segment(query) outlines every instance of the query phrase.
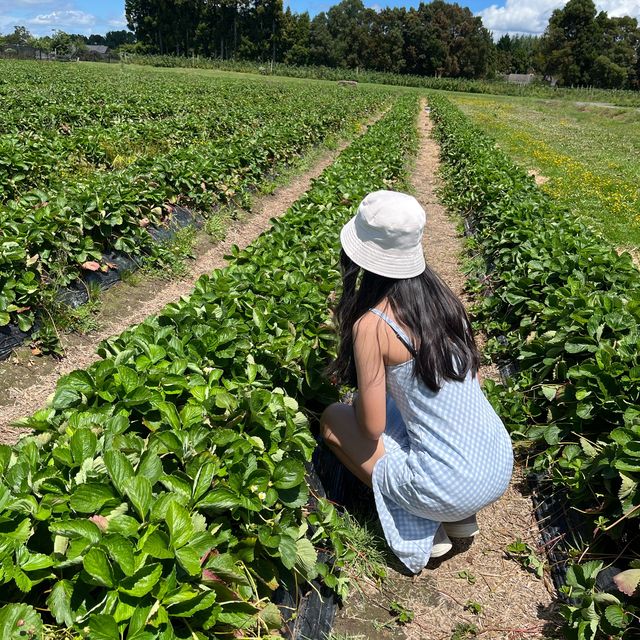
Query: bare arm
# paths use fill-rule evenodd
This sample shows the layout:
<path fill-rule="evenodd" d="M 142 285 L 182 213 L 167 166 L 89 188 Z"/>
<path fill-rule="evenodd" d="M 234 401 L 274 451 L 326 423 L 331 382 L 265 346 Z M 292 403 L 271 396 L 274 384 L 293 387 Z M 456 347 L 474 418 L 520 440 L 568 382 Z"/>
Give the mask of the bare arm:
<path fill-rule="evenodd" d="M 384 363 L 379 334 L 379 324 L 375 316 L 366 315 L 359 320 L 354 329 L 354 353 L 358 384 L 358 392 L 354 403 L 357 423 L 363 434 L 370 439 L 375 441 L 380 438 L 385 429 L 386 423 L 386 385 Z"/>

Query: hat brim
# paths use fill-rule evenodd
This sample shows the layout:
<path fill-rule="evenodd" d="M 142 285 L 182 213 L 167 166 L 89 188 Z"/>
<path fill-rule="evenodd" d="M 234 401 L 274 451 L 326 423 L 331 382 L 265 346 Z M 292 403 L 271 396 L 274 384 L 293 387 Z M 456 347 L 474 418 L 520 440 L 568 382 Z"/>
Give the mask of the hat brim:
<path fill-rule="evenodd" d="M 403 250 L 383 249 L 374 242 L 360 237 L 355 222 L 356 215 L 342 227 L 340 238 L 342 247 L 351 260 L 364 269 L 378 275 L 391 278 L 400 279 L 411 278 L 419 275 L 424 271 L 426 266 L 423 252 L 421 247 L 416 247 L 416 250 L 408 252 Z"/>

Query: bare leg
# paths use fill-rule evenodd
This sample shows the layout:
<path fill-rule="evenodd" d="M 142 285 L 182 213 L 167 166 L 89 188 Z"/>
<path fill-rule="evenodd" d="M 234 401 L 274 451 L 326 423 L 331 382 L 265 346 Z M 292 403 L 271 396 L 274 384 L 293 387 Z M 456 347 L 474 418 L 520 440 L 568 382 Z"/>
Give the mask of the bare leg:
<path fill-rule="evenodd" d="M 321 433 L 326 443 L 345 466 L 364 483 L 371 487 L 372 483 L 371 478 L 375 462 L 385 454 L 382 437 L 376 442 L 363 434 L 358 425 L 353 406 L 339 403 L 335 403 L 326 408 L 321 418 Z"/>

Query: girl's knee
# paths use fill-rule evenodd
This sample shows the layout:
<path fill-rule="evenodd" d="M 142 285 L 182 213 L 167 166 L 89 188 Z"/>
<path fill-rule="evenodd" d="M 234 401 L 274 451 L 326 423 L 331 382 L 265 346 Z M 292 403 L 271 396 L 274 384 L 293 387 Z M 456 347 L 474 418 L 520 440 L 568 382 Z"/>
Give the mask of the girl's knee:
<path fill-rule="evenodd" d="M 340 411 L 341 403 L 335 403 L 328 406 L 323 412 L 320 419 L 320 433 L 324 441 L 328 443 L 335 443 L 336 440 L 333 428 L 336 424 L 336 419 Z"/>

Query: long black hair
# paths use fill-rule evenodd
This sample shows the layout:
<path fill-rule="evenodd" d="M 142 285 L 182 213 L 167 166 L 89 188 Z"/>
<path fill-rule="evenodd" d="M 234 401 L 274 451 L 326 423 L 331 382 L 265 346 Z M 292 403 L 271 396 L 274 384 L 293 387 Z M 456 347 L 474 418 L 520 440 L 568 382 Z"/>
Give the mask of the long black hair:
<path fill-rule="evenodd" d="M 414 375 L 421 378 L 429 389 L 437 393 L 444 380 L 463 381 L 469 371 L 476 375 L 480 361 L 479 353 L 474 341 L 471 325 L 463 304 L 433 270 L 427 266 L 423 273 L 412 278 L 402 279 L 389 278 L 375 274 L 361 268 L 341 250 L 340 261 L 343 285 L 342 295 L 335 312 L 340 340 L 337 358 L 329 367 L 329 372 L 341 383 L 355 386 L 357 382 L 353 348 L 354 340 L 354 325 L 359 318 L 386 298 L 397 321 L 408 330 L 416 349 Z"/>

